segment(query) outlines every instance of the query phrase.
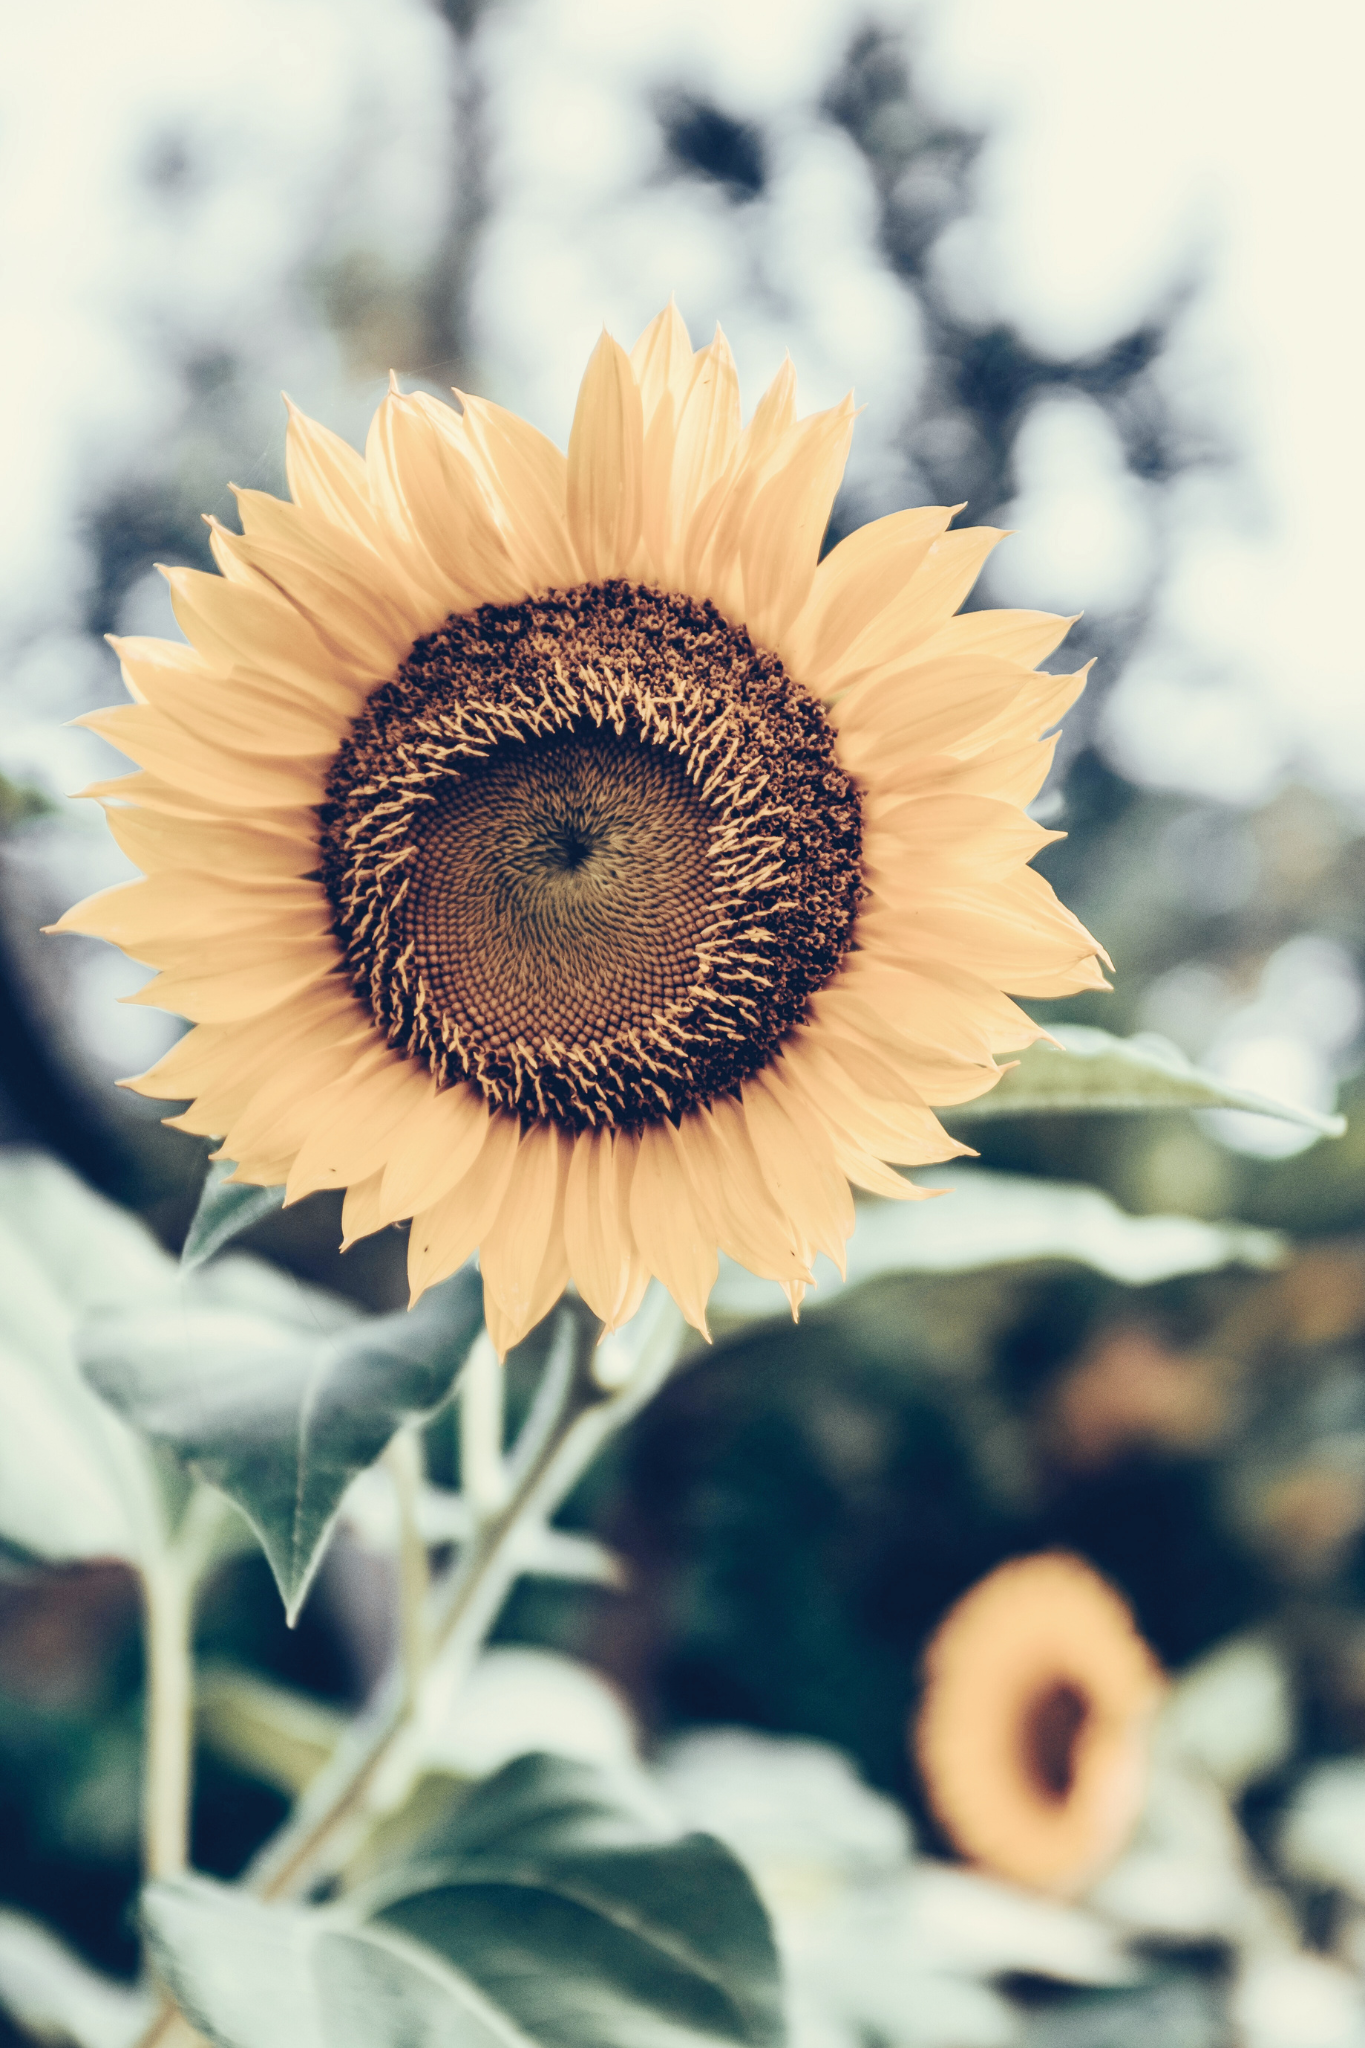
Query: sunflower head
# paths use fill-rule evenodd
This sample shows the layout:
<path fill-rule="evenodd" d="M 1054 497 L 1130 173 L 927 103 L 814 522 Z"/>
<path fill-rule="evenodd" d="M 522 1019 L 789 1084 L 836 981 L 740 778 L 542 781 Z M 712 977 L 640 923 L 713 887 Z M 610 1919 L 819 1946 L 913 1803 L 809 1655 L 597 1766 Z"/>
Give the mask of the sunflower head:
<path fill-rule="evenodd" d="M 906 1199 L 917 1191 L 894 1170 L 958 1153 L 933 1112 L 993 1086 L 997 1056 L 1041 1035 L 1011 999 L 1103 985 L 1094 942 L 1026 863 L 1047 837 L 1024 812 L 1048 768 L 1052 727 L 1084 679 L 1035 672 L 1066 623 L 1035 613 L 957 613 L 997 533 L 950 530 L 947 508 L 895 513 L 819 555 L 853 426 L 851 404 L 798 418 L 789 363 L 742 426 L 736 373 L 723 335 L 696 353 L 672 307 L 626 353 L 605 334 L 587 369 L 566 456 L 520 419 L 464 394 L 458 409 L 392 386 L 362 456 L 292 410 L 287 447 L 291 503 L 239 491 L 242 533 L 213 528 L 219 576 L 167 571 L 186 643 L 116 642 L 133 703 L 88 719 L 142 767 L 93 791 L 145 879 L 78 905 L 61 927 L 105 935 L 160 971 L 138 999 L 181 1012 L 195 1027 L 136 1087 L 191 1106 L 169 1121 L 217 1139 L 243 1181 L 345 1191 L 344 1240 L 407 1220 L 413 1296 L 479 1251 L 491 1330 L 500 1349 L 517 1340 L 572 1281 L 609 1328 L 626 1319 L 656 1274 L 701 1329 L 720 1248 L 800 1299 L 819 1250 L 842 1263 L 855 1186 Z"/>
<path fill-rule="evenodd" d="M 1083 1561 L 1067 1553 L 1051 1552 L 1009 1561 L 972 1588 L 945 1617 L 926 1652 L 924 1694 L 913 1733 L 913 1745 L 930 1806 L 961 1852 L 1000 1876 L 1046 1891 L 1074 1894 L 1098 1876 L 1123 1848 L 1142 1810 L 1151 1725 L 1164 1691 L 1162 1674 L 1120 1595 Z"/>

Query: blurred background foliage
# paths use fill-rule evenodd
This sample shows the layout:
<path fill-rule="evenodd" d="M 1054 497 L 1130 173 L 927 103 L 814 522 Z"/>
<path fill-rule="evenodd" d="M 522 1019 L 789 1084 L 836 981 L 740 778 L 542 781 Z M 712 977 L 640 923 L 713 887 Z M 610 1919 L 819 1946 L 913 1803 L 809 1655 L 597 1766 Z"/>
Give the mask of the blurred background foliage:
<path fill-rule="evenodd" d="M 932 7 L 850 8 L 660 10 L 651 32 L 597 0 L 573 27 L 549 4 L 292 5 L 203 27 L 179 50 L 164 9 L 145 3 L 117 23 L 70 4 L 50 30 L 13 26 L 10 94 L 42 95 L 73 26 L 86 37 L 51 148 L 0 164 L 7 208 L 39 218 L 18 252 L 35 335 L 17 337 L 15 378 L 52 368 L 24 397 L 0 627 L 0 1141 L 45 1147 L 176 1247 L 194 1204 L 205 1152 L 110 1082 L 153 1058 L 175 1027 L 115 1002 L 142 974 L 90 942 L 37 935 L 75 897 L 128 871 L 73 788 L 118 758 L 63 721 L 118 694 L 104 632 L 174 631 L 155 562 L 211 566 L 201 514 L 231 515 L 226 481 L 283 489 L 278 385 L 356 437 L 391 365 L 434 391 L 461 383 L 523 409 L 563 439 L 572 384 L 602 315 L 628 340 L 674 287 L 697 341 L 719 315 L 737 348 L 750 402 L 790 343 L 809 405 L 853 382 L 870 403 L 829 539 L 902 503 L 967 501 L 969 520 L 1039 528 L 1051 552 L 990 573 L 971 602 L 1084 608 L 1066 662 L 1097 662 L 1037 814 L 1068 833 L 1038 863 L 1116 960 L 1114 993 L 1047 1011 L 1124 1034 L 1155 1030 L 1225 1076 L 1353 1117 L 1340 1142 L 1235 1115 L 1008 1118 L 971 1126 L 985 1165 L 1102 1187 L 1127 1211 L 1236 1219 L 1286 1233 L 1286 1261 L 1132 1287 L 1059 1261 L 879 1280 L 788 1327 L 735 1332 L 680 1378 L 573 1506 L 631 1562 L 628 1592 L 522 1585 L 501 1633 L 589 1657 L 627 1694 L 652 1734 L 719 1720 L 836 1743 L 935 1840 L 904 1742 L 924 1640 L 953 1599 L 1003 1556 L 1060 1543 L 1080 1551 L 1124 1589 L 1159 1656 L 1177 1669 L 1239 1631 L 1269 1631 L 1293 1679 L 1296 1738 L 1241 1794 L 1252 1837 L 1265 1842 L 1312 1762 L 1365 1749 L 1365 1010 L 1365 825 L 1350 788 L 1290 743 L 1265 776 L 1139 776 L 1131 682 L 1171 647 L 1169 592 L 1186 572 L 1189 504 L 1253 491 L 1254 459 L 1198 364 L 1212 245 L 1180 238 L 1068 349 L 1000 309 L 977 227 L 991 208 L 993 131 L 945 91 Z M 103 1966 L 131 1970 L 140 1659 L 132 1578 L 111 1564 L 36 1573 L 0 1564 L 0 1893 L 51 1919 Z M 361 1699 L 387 1654 L 388 1581 L 362 1546 L 342 1538 L 292 1634 L 259 1557 L 225 1566 L 204 1608 L 200 1652 L 340 1704 Z M 338 1258 L 335 1205 L 320 1197 L 259 1227 L 250 1248 L 376 1310 L 402 1300 L 402 1241 L 392 1232 Z M 206 1741 L 200 1756 L 193 1848 L 201 1868 L 230 1875 L 283 1811 L 284 1794 Z M 1230 646 L 1223 726 L 1200 710 L 1185 758 L 1236 752 L 1254 715 Z M 530 1384 L 542 1334 L 511 1365 L 513 1392 Z M 438 1478 L 453 1456 L 448 1422 L 431 1437 Z M 52 183 L 58 160 L 78 174 L 74 198 Z"/>

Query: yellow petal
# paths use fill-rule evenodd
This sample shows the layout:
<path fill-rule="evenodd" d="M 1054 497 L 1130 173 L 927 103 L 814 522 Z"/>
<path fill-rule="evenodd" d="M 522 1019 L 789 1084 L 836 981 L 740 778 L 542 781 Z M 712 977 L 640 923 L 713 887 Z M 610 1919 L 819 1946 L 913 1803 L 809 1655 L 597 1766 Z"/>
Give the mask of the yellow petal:
<path fill-rule="evenodd" d="M 470 458 L 478 466 L 502 526 L 516 573 L 531 593 L 575 584 L 581 574 L 570 540 L 567 521 L 567 461 L 559 449 L 533 426 L 493 403 L 459 392 Z"/>
<path fill-rule="evenodd" d="M 643 420 L 647 428 L 661 402 L 669 396 L 678 408 L 686 395 L 693 368 L 693 353 L 687 329 L 678 311 L 675 301 L 671 299 L 668 305 L 645 329 L 631 351 L 630 361 L 641 395 Z"/>
<path fill-rule="evenodd" d="M 288 487 L 296 505 L 323 521 L 372 546 L 376 527 L 365 464 L 360 455 L 330 430 L 303 415 L 286 399 L 289 416 L 286 444 L 286 470 Z"/>
<path fill-rule="evenodd" d="M 512 1177 L 497 1214 L 480 1242 L 480 1267 L 483 1275 L 486 1305 L 495 1308 L 495 1315 L 487 1317 L 489 1330 L 501 1357 L 528 1332 L 552 1303 L 541 1304 L 552 1234 L 557 1239 L 562 1261 L 564 1196 L 563 1189 L 571 1146 L 554 1123 L 536 1123 L 523 1138 Z M 557 1262 L 551 1259 L 548 1271 L 554 1273 Z"/>
<path fill-rule="evenodd" d="M 788 630 L 778 651 L 790 671 L 818 690 L 822 679 L 840 663 L 876 614 L 899 597 L 959 508 L 928 507 L 894 513 L 856 530 L 837 545 L 817 567 L 808 600 Z"/>
<path fill-rule="evenodd" d="M 364 1073 L 354 1069 L 316 1106 L 315 1119 L 288 1175 L 286 1202 L 291 1203 L 317 1190 L 347 1186 L 373 1176 L 380 1179 L 389 1160 L 396 1131 L 416 1102 L 430 1095 L 431 1079 L 428 1068 L 384 1046 Z"/>
<path fill-rule="evenodd" d="M 739 548 L 746 623 L 757 642 L 775 648 L 808 598 L 833 502 L 843 475 L 853 428 L 853 409 L 850 404 L 812 417 L 791 430 L 789 458 L 758 492 L 744 522 Z"/>
<path fill-rule="evenodd" d="M 343 1250 L 349 1249 L 354 1242 L 383 1228 L 384 1220 L 380 1213 L 378 1200 L 382 1174 L 376 1173 L 365 1180 L 348 1187 L 343 1204 L 341 1222 Z"/>
<path fill-rule="evenodd" d="M 215 869 L 225 877 L 295 877 L 307 874 L 318 865 L 317 820 L 314 811 L 301 809 L 293 813 L 218 820 L 172 819 L 162 812 L 110 804 L 105 812 L 110 831 L 123 852 L 147 874 L 183 868 Z"/>
<path fill-rule="evenodd" d="M 487 1138 L 473 1167 L 443 1197 L 414 1216 L 409 1237 L 408 1274 L 413 1304 L 430 1287 L 457 1270 L 473 1254 L 497 1213 L 514 1169 L 521 1133 L 517 1119 L 500 1115 L 493 1117 Z"/>
<path fill-rule="evenodd" d="M 418 1100 L 393 1136 L 391 1155 L 383 1175 L 382 1206 L 386 1220 L 397 1220 L 429 1207 L 470 1172 L 490 1134 L 492 1120 L 487 1102 L 462 1082 Z"/>
<path fill-rule="evenodd" d="M 326 645 L 301 613 L 273 590 L 228 583 L 224 578 L 186 568 L 161 568 L 170 589 L 177 622 L 200 654 L 223 674 L 239 668 L 283 683 L 330 710 L 339 702 L 358 708 L 369 680 L 364 662 Z"/>
<path fill-rule="evenodd" d="M 624 1293 L 629 1275 L 629 1257 L 616 1206 L 616 1173 L 613 1155 L 614 1134 L 609 1130 L 593 1130 L 578 1134 L 573 1140 L 568 1169 L 564 1209 L 564 1235 L 571 1274 L 586 1304 L 605 1323 L 610 1324 Z"/>
<path fill-rule="evenodd" d="M 666 1121 L 642 1129 L 631 1185 L 629 1214 L 632 1232 L 644 1263 L 660 1278 L 688 1320 L 709 1341 L 705 1307 L 719 1270 L 714 1236 L 696 1210 L 672 1125 Z"/>
<path fill-rule="evenodd" d="M 567 488 L 567 516 L 575 551 L 589 581 L 599 581 L 628 574 L 642 532 L 643 418 L 640 396 L 627 355 L 604 330 L 583 379 L 570 437 Z"/>
<path fill-rule="evenodd" d="M 472 609 L 483 603 L 511 603 L 527 595 L 472 465 L 454 437 L 435 429 L 427 409 L 391 391 L 376 413 L 367 445 L 367 461 L 377 499 L 386 509 L 389 523 L 420 561 L 423 584 L 436 592 L 435 626 L 451 612 Z M 459 428 L 458 418 L 451 412 L 452 426 Z"/>
<path fill-rule="evenodd" d="M 105 937 L 130 950 L 163 937 L 186 933 L 202 945 L 205 933 L 220 934 L 269 924 L 275 918 L 301 914 L 315 926 L 330 923 L 330 910 L 320 884 L 300 879 L 242 881 L 187 869 L 105 889 L 75 906 L 48 930 L 81 932 Z"/>
<path fill-rule="evenodd" d="M 302 807 L 320 801 L 327 755 L 273 762 L 260 756 L 250 757 L 196 740 L 187 729 L 143 705 L 129 705 L 87 714 L 72 722 L 93 730 L 166 782 L 214 803 L 220 811 Z M 124 794 L 117 783 L 92 785 L 87 794 Z M 130 785 L 126 794 L 146 802 L 144 794 Z"/>
<path fill-rule="evenodd" d="M 685 535 L 702 500 L 726 472 L 740 434 L 740 401 L 737 371 L 727 341 L 718 326 L 713 344 L 696 355 L 689 384 L 677 416 L 674 451 L 668 490 L 670 549 L 673 534 Z M 681 572 L 681 557 L 666 566 L 675 574 Z"/>
<path fill-rule="evenodd" d="M 329 939 L 303 943 L 291 942 L 275 952 L 218 969 L 201 972 L 161 972 L 142 988 L 121 1000 L 134 1005 L 163 1008 L 199 1022 L 226 1022 L 253 1017 L 293 999 L 322 978 L 335 972 L 337 961 L 335 942 Z"/>
<path fill-rule="evenodd" d="M 984 609 L 950 617 L 928 641 L 922 642 L 916 658 L 926 661 L 965 655 L 982 655 L 1015 662 L 1032 669 L 1054 650 L 1080 615 L 1066 617 L 1026 610 Z"/>
<path fill-rule="evenodd" d="M 970 592 L 990 552 L 1006 536 L 1002 530 L 984 527 L 963 529 L 943 534 L 931 547 L 926 558 L 901 595 L 876 615 L 822 679 L 821 688 L 831 694 L 889 666 L 904 667 L 909 651 L 922 647 L 940 632 Z M 952 652 L 967 652 L 967 647 L 953 647 Z"/>

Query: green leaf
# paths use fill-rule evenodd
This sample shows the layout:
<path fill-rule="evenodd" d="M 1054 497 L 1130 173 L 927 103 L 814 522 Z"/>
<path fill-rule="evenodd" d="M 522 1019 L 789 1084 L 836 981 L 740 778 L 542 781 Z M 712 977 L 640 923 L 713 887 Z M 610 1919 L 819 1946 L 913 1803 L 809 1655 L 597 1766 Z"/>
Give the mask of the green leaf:
<path fill-rule="evenodd" d="M 312 1967 L 313 1949 L 322 1916 L 306 1909 L 265 1905 L 239 1889 L 188 1876 L 154 1883 L 144 1889 L 140 1910 L 151 1964 L 193 2025 L 222 2048 L 327 2048 Z"/>
<path fill-rule="evenodd" d="M 1281 1102 L 1224 1081 L 1195 1067 L 1175 1045 L 1151 1033 L 1124 1040 L 1092 1027 L 1058 1025 L 1055 1032 L 1061 1048 L 1038 1043 L 1018 1055 L 1018 1064 L 987 1094 L 942 1113 L 954 1124 L 996 1117 L 1048 1113 L 1117 1113 L 1187 1109 L 1236 1109 L 1271 1116 L 1336 1137 L 1346 1129 L 1344 1118 Z"/>
<path fill-rule="evenodd" d="M 284 1205 L 285 1186 L 266 1188 L 245 1184 L 228 1184 L 228 1176 L 236 1170 L 234 1161 L 220 1160 L 210 1162 L 199 1201 L 187 1233 L 181 1255 L 182 1266 L 192 1270 L 207 1261 L 239 1235 Z"/>
<path fill-rule="evenodd" d="M 214 1269 L 214 1288 L 101 1319 L 82 1330 L 81 1367 L 94 1389 L 148 1438 L 163 1444 L 238 1505 L 259 1537 L 293 1622 L 310 1587 L 346 1487 L 381 1454 L 400 1425 L 433 1413 L 449 1396 L 482 1324 L 482 1285 L 473 1269 L 464 1269 L 409 1311 L 318 1330 L 231 1300 L 231 1268 Z M 295 1286 L 294 1295 L 307 1307 L 319 1297 Z M 251 1261 L 239 1261 L 251 1285 L 259 1291 Z"/>
<path fill-rule="evenodd" d="M 1082 1263 L 1130 1285 L 1147 1285 L 1179 1274 L 1217 1270 L 1230 1264 L 1269 1267 L 1283 1259 L 1286 1243 L 1277 1233 L 1239 1224 L 1215 1224 L 1182 1215 L 1130 1216 L 1100 1189 L 957 1164 L 914 1171 L 915 1184 L 942 1191 L 942 1199 L 916 1202 L 870 1200 L 859 1203 L 857 1224 L 847 1250 L 846 1278 L 823 1256 L 815 1260 L 815 1285 L 802 1313 L 822 1308 L 847 1288 L 894 1273 L 964 1271 L 1030 1260 L 1061 1259 Z M 791 1314 L 777 1283 L 759 1279 L 724 1258 L 708 1307 L 718 1315 L 743 1319 Z"/>
<path fill-rule="evenodd" d="M 37 2040 L 76 2041 L 83 2048 L 133 2048 L 154 2016 L 156 1999 L 149 1991 L 132 1987 L 95 1970 L 43 1925 L 19 1913 L 0 1909 L 0 2008 Z"/>
<path fill-rule="evenodd" d="M 632 2048 L 643 2040 L 741 2043 L 763 2048 L 783 2037 L 777 1959 L 766 1915 L 749 1878 L 729 1851 L 708 1835 L 661 1840 L 662 1824 L 650 1799 L 589 1766 L 539 1754 L 517 1760 L 475 1791 L 426 1849 L 426 1860 L 369 1892 L 368 1912 L 379 1923 L 436 1952 L 513 2021 L 520 2032 L 548 2048 Z"/>
<path fill-rule="evenodd" d="M 640 2048 L 713 2048 L 721 2042 L 768 2048 L 782 2040 L 777 1958 L 765 1914 L 747 1876 L 727 1850 L 707 1836 L 668 1838 L 645 1781 L 539 1755 L 520 1759 L 480 1787 L 427 1842 L 427 1860 L 336 1906 L 319 1909 L 264 1907 L 238 1890 L 190 1877 L 151 1884 L 142 1900 L 152 1962 L 194 2024 L 221 2048 Z"/>
<path fill-rule="evenodd" d="M 0 1394 L 0 1539 L 53 1562 L 107 1556 L 142 1565 L 163 1548 L 169 1531 L 166 1505 L 152 1453 L 142 1441 L 93 1395 L 76 1370 L 76 1333 L 82 1312 L 105 1301 L 120 1309 L 147 1287 L 162 1287 L 175 1268 L 140 1225 L 97 1195 L 49 1157 L 18 1150 L 0 1156 Z"/>
<path fill-rule="evenodd" d="M 429 1951 L 392 1933 L 366 1929 L 325 1931 L 318 1936 L 315 1967 L 321 2022 L 328 2048 L 534 2048 L 533 2037 L 525 2035 L 465 1977 Z"/>

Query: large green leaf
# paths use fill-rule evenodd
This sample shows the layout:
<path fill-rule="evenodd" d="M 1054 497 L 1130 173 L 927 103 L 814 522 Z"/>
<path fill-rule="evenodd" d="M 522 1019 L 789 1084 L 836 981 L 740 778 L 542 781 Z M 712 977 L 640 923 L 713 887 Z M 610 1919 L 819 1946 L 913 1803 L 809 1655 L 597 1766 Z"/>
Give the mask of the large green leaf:
<path fill-rule="evenodd" d="M 1054 1028 L 1060 1047 L 1038 1043 L 1017 1056 L 1018 1064 L 987 1094 L 943 1113 L 954 1123 L 1025 1114 L 1166 1111 L 1181 1109 L 1235 1109 L 1268 1115 L 1334 1136 L 1345 1131 L 1345 1119 L 1281 1101 L 1229 1083 L 1195 1067 L 1175 1045 L 1151 1033 L 1125 1040 L 1093 1027 L 1061 1025 Z"/>
<path fill-rule="evenodd" d="M 959 1271 L 1036 1259 L 1077 1261 L 1131 1285 L 1150 1284 L 1179 1274 L 1214 1270 L 1232 1264 L 1271 1266 L 1284 1256 L 1284 1241 L 1276 1233 L 1239 1224 L 1215 1224 L 1182 1215 L 1131 1216 L 1099 1189 L 956 1164 L 915 1171 L 914 1182 L 943 1192 L 940 1200 L 910 1202 L 870 1199 L 859 1204 L 857 1225 L 847 1247 L 845 1277 L 823 1256 L 815 1260 L 815 1286 L 806 1308 L 818 1309 L 849 1287 L 893 1273 Z M 709 1306 L 717 1315 L 748 1318 L 791 1313 L 780 1288 L 723 1259 Z"/>
<path fill-rule="evenodd" d="M 424 1858 L 338 1906 L 321 1909 L 265 1908 L 234 1889 L 191 1878 L 154 1883 L 143 1896 L 152 1960 L 190 2018 L 220 2048 L 471 2048 L 771 2048 L 783 2038 L 777 1960 L 766 1917 L 747 1876 L 727 1850 L 707 1836 L 670 1837 L 644 1781 L 538 1755 L 520 1759 L 480 1787 L 424 1845 Z"/>
<path fill-rule="evenodd" d="M 149 1447 L 92 1394 L 77 1372 L 75 1342 L 81 1316 L 106 1304 L 119 1313 L 146 1288 L 163 1288 L 175 1268 L 142 1227 L 48 1157 L 14 1149 L 0 1158 L 0 1540 L 53 1561 L 110 1555 L 142 1565 L 164 1546 L 168 1533 L 167 1506 Z"/>
<path fill-rule="evenodd" d="M 253 1225 L 284 1206 L 285 1186 L 263 1188 L 248 1184 L 229 1184 L 228 1176 L 236 1170 L 234 1161 L 220 1160 L 210 1162 L 196 1210 L 189 1227 L 181 1253 L 182 1264 L 189 1270 L 198 1267 Z"/>
<path fill-rule="evenodd" d="M 782 2039 L 776 1956 L 767 1919 L 750 1880 L 728 1850 L 708 1835 L 661 1839 L 661 1824 L 647 1799 L 629 1799 L 593 1767 L 541 1755 L 520 1758 L 476 1790 L 426 1848 L 425 1861 L 370 1889 L 366 1907 L 375 1921 L 440 1954 L 528 2036 L 550 2048 L 633 2048 L 642 2041 L 700 2041 L 769 2044 Z M 544 1996 L 547 1973 L 556 1987 L 551 2002 Z"/>
<path fill-rule="evenodd" d="M 152 1883 L 142 1893 L 142 1919 L 152 1966 L 194 2025 L 220 2048 L 327 2048 L 313 1973 L 313 1949 L 324 1917 L 307 1909 L 265 1905 L 239 1889 L 191 1876 Z"/>
<path fill-rule="evenodd" d="M 347 1485 L 377 1458 L 403 1422 L 429 1415 L 448 1398 L 482 1323 L 481 1284 L 470 1268 L 429 1292 L 415 1310 L 359 1321 L 332 1310 L 330 1327 L 317 1327 L 317 1296 L 286 1282 L 313 1322 L 266 1312 L 253 1262 L 235 1261 L 210 1269 L 196 1290 L 91 1322 L 80 1334 L 81 1363 L 89 1384 L 143 1434 L 167 1447 L 239 1506 L 260 1538 L 293 1621 L 307 1593 Z"/>

